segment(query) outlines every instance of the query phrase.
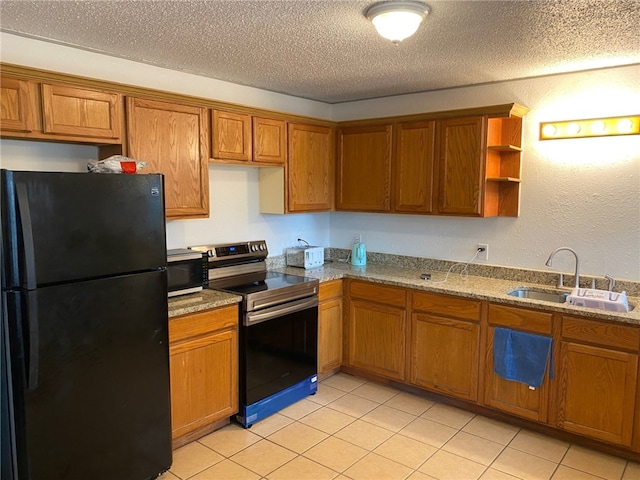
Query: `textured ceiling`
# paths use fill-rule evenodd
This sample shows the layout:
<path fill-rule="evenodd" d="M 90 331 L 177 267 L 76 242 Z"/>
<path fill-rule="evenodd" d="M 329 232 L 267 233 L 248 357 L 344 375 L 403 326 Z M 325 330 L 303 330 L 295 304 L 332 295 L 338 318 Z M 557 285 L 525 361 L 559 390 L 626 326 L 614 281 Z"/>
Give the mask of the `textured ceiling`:
<path fill-rule="evenodd" d="M 332 103 L 597 68 L 640 63 L 640 0 L 594 1 L 580 0 L 494 1 L 458 1 L 426 0 L 431 12 L 416 35 L 397 46 L 379 37 L 363 13 L 374 1 L 324 1 L 302 0 L 259 1 L 85 1 L 1 0 L 0 5 L 0 29 L 5 32 L 46 40 L 176 70 L 310 99 Z"/>

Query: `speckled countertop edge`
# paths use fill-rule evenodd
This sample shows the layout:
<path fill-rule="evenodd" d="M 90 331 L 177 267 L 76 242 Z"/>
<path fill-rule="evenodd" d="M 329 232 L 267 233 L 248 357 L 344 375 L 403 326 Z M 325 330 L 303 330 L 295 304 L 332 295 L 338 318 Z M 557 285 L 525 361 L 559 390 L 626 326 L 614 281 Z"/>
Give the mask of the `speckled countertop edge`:
<path fill-rule="evenodd" d="M 506 292 L 517 287 L 533 287 L 550 289 L 549 285 L 544 285 L 507 279 L 498 279 L 475 276 L 460 277 L 462 266 L 456 268 L 448 275 L 444 272 L 369 263 L 366 267 L 355 267 L 345 263 L 333 262 L 318 268 L 307 270 L 295 267 L 276 267 L 271 270 L 319 279 L 320 283 L 343 278 L 361 279 L 373 282 L 446 294 L 452 294 L 464 297 L 523 307 L 528 307 L 597 319 L 640 325 L 640 308 L 635 308 L 628 313 L 614 312 L 543 301 L 509 296 Z M 628 297 L 630 305 L 640 305 L 640 297 Z M 423 280 L 419 277 L 423 273 L 431 273 L 431 280 Z"/>
<path fill-rule="evenodd" d="M 169 298 L 168 303 L 169 319 L 206 310 L 236 304 L 242 301 L 241 296 L 215 290 L 204 289 L 201 292 Z"/>

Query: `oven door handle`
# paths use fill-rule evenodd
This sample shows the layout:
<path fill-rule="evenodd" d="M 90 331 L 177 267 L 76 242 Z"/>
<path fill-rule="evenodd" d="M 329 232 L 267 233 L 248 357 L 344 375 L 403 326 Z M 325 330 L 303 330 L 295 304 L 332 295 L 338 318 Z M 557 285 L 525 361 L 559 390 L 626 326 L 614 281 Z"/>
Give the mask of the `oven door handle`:
<path fill-rule="evenodd" d="M 255 312 L 249 312 L 245 315 L 244 326 L 250 326 L 277 318 L 289 314 L 294 313 L 318 306 L 318 297 L 316 295 L 302 299 L 290 302 L 266 309 Z"/>

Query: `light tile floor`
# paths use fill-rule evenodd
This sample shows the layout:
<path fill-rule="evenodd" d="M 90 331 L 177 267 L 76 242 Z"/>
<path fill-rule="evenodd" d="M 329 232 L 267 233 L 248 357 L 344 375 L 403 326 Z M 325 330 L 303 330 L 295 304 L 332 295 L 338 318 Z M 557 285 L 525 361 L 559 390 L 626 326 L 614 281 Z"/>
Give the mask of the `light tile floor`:
<path fill-rule="evenodd" d="M 317 394 L 306 398 L 247 429 L 232 424 L 175 451 L 173 467 L 158 480 L 397 480 L 515 480 L 640 480 L 640 464 L 574 445 L 397 390 L 345 374 L 339 373 L 321 382 Z"/>

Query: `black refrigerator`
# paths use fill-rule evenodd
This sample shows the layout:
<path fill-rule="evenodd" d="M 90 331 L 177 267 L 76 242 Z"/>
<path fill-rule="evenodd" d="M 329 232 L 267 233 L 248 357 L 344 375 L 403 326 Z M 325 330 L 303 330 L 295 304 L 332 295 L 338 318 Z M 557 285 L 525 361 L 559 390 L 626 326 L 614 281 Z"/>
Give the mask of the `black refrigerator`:
<path fill-rule="evenodd" d="M 1 170 L 2 341 L 1 346 L 2 399 L 2 480 L 144 480 L 155 478 L 172 465 L 171 445 L 165 221 L 162 176 L 74 173 L 22 172 Z"/>

